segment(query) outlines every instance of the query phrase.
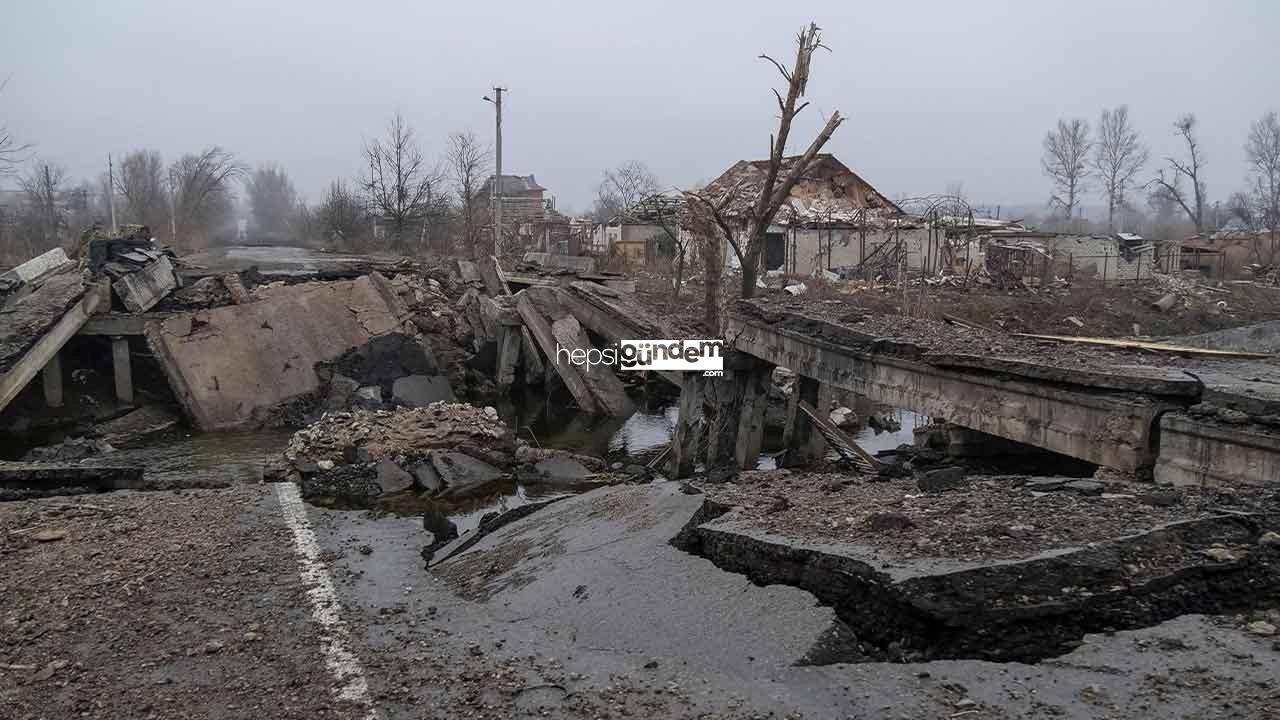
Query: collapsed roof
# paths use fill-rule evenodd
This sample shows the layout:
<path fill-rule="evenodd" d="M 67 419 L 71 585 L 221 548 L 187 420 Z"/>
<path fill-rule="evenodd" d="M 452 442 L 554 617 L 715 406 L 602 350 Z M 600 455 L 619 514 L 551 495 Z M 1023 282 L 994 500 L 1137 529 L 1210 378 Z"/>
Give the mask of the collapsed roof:
<path fill-rule="evenodd" d="M 828 152 L 814 157 L 782 205 L 774 221 L 776 225 L 843 224 L 856 225 L 881 222 L 904 216 L 903 210 Z M 724 212 L 728 217 L 745 218 L 764 185 L 769 167 L 768 160 L 744 161 L 736 163 L 707 186 L 700 194 L 717 203 L 731 195 Z M 783 157 L 779 175 L 781 179 L 802 156 Z"/>

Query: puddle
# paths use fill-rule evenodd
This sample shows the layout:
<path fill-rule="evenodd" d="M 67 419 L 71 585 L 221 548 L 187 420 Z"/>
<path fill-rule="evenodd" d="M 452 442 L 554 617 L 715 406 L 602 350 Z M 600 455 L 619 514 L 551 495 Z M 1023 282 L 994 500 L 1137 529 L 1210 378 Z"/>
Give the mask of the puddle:
<path fill-rule="evenodd" d="M 929 424 L 929 420 L 927 416 L 906 410 L 894 409 L 888 414 L 895 418 L 901 425 L 900 429 L 893 431 L 880 431 L 867 426 L 852 434 L 853 439 L 862 447 L 872 454 L 883 451 L 892 450 L 903 444 L 912 445 L 914 441 L 914 428 Z"/>

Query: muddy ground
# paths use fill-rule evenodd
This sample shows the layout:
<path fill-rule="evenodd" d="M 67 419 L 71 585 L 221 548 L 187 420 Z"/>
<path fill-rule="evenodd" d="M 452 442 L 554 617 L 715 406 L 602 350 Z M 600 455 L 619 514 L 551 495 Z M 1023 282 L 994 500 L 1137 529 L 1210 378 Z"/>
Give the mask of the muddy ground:
<path fill-rule="evenodd" d="M 1154 282 L 1106 286 L 1086 284 L 1032 290 L 1025 288 L 1002 290 L 991 286 L 909 288 L 905 292 L 893 287 L 872 288 L 829 284 L 804 278 L 811 289 L 805 296 L 820 300 L 836 300 L 862 310 L 932 319 L 951 314 L 1007 332 L 1110 337 L 1133 337 L 1135 323 L 1142 337 L 1160 337 L 1197 334 L 1280 318 L 1280 289 L 1252 283 L 1230 283 L 1207 290 L 1193 288 L 1182 291 L 1175 309 L 1161 312 L 1150 305 L 1169 289 Z M 637 294 L 666 316 L 679 317 L 692 326 L 701 326 L 704 287 L 697 279 L 685 285 L 679 298 L 673 295 L 669 278 L 639 273 Z M 737 293 L 736 276 L 726 279 L 727 292 Z M 1068 319 L 1074 317 L 1082 326 Z"/>
<path fill-rule="evenodd" d="M 1280 713 L 1280 643 L 1243 630 L 1245 618 L 1187 616 L 1144 630 L 1087 637 L 1075 652 L 1034 665 L 966 661 L 780 667 L 741 674 L 708 671 L 720 658 L 694 655 L 701 642 L 666 642 L 663 622 L 628 637 L 628 648 L 582 643 L 558 622 L 464 600 L 421 565 L 421 521 L 308 508 L 306 512 L 318 542 L 320 563 L 336 588 L 337 612 L 350 630 L 350 647 L 368 679 L 371 709 L 336 700 L 324 657 L 325 639 L 314 621 L 290 531 L 273 485 L 251 485 L 219 490 L 132 492 L 0 504 L 0 716 L 8 718 L 349 718 L 664 717 L 1266 718 Z M 660 592 L 677 609 L 681 598 L 713 587 L 731 607 L 769 591 L 676 551 L 662 552 L 671 583 Z M 607 592 L 574 586 L 543 602 L 600 609 Z"/>

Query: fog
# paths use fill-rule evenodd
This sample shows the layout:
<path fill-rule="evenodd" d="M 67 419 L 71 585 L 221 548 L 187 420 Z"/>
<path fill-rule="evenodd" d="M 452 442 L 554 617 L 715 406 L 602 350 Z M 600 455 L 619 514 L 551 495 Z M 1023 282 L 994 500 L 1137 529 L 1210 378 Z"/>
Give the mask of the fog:
<path fill-rule="evenodd" d="M 1194 112 L 1199 118 L 1211 200 L 1222 200 L 1245 181 L 1244 143 L 1249 124 L 1266 111 L 1280 109 L 1279 4 L 1268 2 L 1189 2 L 747 3 L 737 2 L 346 3 L 228 1 L 213 3 L 12 3 L 0 31 L 0 78 L 10 78 L 0 101 L 0 123 L 77 177 L 97 177 L 109 154 L 154 147 L 170 161 L 182 153 L 218 143 L 249 164 L 277 162 L 289 171 L 302 195 L 315 202 L 330 180 L 359 173 L 361 139 L 378 134 L 397 109 L 414 126 L 429 153 L 443 154 L 447 133 L 467 128 L 492 141 L 493 107 L 481 99 L 495 83 L 511 89 L 505 104 L 504 170 L 535 175 L 565 209 L 587 210 L 604 169 L 638 158 L 670 186 L 686 186 L 713 178 L 736 159 L 765 156 L 775 117 L 776 70 L 757 55 L 789 56 L 797 29 L 816 19 L 832 52 L 817 57 L 806 112 L 792 139 L 805 144 L 833 109 L 849 116 L 827 148 L 888 195 L 934 193 L 958 182 L 979 203 L 1044 204 L 1050 187 L 1039 166 L 1041 138 L 1060 116 L 1082 116 L 1095 123 L 1101 108 L 1127 102 L 1155 160 L 1180 150 L 1170 126 L 1179 113 Z"/>

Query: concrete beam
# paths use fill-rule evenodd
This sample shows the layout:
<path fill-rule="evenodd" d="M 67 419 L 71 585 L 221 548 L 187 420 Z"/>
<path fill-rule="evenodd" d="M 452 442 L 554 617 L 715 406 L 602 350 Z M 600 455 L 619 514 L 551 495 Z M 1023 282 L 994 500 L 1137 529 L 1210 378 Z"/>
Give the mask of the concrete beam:
<path fill-rule="evenodd" d="M 498 390 L 507 390 L 514 382 L 521 349 L 521 336 L 519 328 L 506 326 L 501 329 L 502 334 L 497 359 L 497 370 L 496 379 Z"/>
<path fill-rule="evenodd" d="M 112 345 L 113 368 L 116 397 L 122 403 L 132 405 L 134 400 L 131 369 L 131 362 L 129 342 L 128 337 L 113 337 L 111 341 Z"/>
<path fill-rule="evenodd" d="M 62 248 L 54 248 L 11 269 L 0 275 L 0 287 L 7 285 L 17 286 L 33 282 L 47 274 L 58 270 L 71 262 Z"/>
<path fill-rule="evenodd" d="M 52 355 L 42 371 L 43 388 L 46 404 L 51 408 L 61 408 L 64 402 L 63 381 L 63 373 L 60 351 Z"/>
<path fill-rule="evenodd" d="M 169 315 L 160 313 L 142 314 L 130 314 L 109 313 L 93 316 L 80 330 L 79 335 L 134 336 L 141 336 L 145 334 L 148 323 L 164 321 Z"/>
<path fill-rule="evenodd" d="M 1097 464 L 1128 471 L 1151 468 L 1156 456 L 1154 429 L 1159 414 L 1179 406 L 1164 399 L 1086 387 L 1073 388 L 1029 378 L 1011 378 L 941 368 L 924 363 L 860 351 L 777 327 L 764 327 L 730 314 L 726 321 L 726 336 L 735 338 L 734 348 L 788 368 L 800 375 L 864 394 L 871 399 L 932 416 L 940 416 L 958 424 L 1007 439 L 1037 446 Z"/>
<path fill-rule="evenodd" d="M 817 408 L 825 408 L 827 404 L 820 402 L 820 383 L 815 379 L 797 374 L 792 393 L 788 399 L 787 418 L 784 430 L 784 446 L 787 450 L 785 465 L 789 467 L 801 467 L 821 458 L 825 450 L 825 441 L 815 427 L 807 414 L 801 410 L 801 403 L 805 402 Z"/>
<path fill-rule="evenodd" d="M 703 376 L 697 373 L 686 373 L 683 378 L 678 417 L 671 443 L 671 451 L 668 463 L 668 471 L 673 478 L 686 478 L 692 475 L 698 460 L 697 453 L 705 424 L 704 411 L 704 390 L 706 381 Z"/>
<path fill-rule="evenodd" d="M 742 396 L 735 450 L 735 458 L 739 469 L 752 469 L 756 467 L 763 443 L 765 414 L 767 409 L 774 365 L 763 361 L 757 361 L 752 368 L 734 371 Z"/>
<path fill-rule="evenodd" d="M 92 285 L 78 303 L 70 308 L 0 379 L 0 412 L 4 409 L 49 362 L 62 348 L 71 337 L 76 334 L 92 314 L 105 305 L 103 296 L 110 292 L 106 285 Z"/>
<path fill-rule="evenodd" d="M 1160 419 L 1160 446 L 1154 472 L 1155 482 L 1171 485 L 1229 486 L 1234 485 L 1274 485 L 1280 482 L 1280 433 L 1265 434 L 1247 426 L 1226 426 L 1206 423 L 1182 413 L 1168 413 Z"/>
<path fill-rule="evenodd" d="M 554 369 L 584 412 L 597 414 L 600 410 L 585 380 L 576 367 L 566 363 L 556 362 L 557 339 L 553 333 L 551 324 L 542 314 L 526 291 L 516 294 L 517 302 L 517 309 L 527 328 L 549 361 L 548 370 Z"/>

